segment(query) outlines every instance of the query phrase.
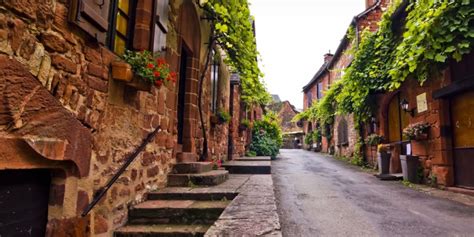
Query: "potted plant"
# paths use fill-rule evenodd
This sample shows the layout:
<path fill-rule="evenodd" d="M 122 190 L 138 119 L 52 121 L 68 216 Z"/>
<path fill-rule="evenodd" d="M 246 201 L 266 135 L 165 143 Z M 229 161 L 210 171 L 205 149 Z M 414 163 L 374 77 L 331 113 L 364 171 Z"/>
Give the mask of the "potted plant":
<path fill-rule="evenodd" d="M 243 131 L 249 128 L 251 128 L 251 124 L 249 120 L 248 119 L 244 119 L 240 122 L 239 129 L 241 131 Z"/>
<path fill-rule="evenodd" d="M 389 174 L 390 165 L 391 153 L 391 145 L 389 144 L 379 144 L 377 147 L 377 160 L 379 171 L 379 175 L 382 175 Z"/>
<path fill-rule="evenodd" d="M 221 110 L 217 110 L 219 111 L 215 114 L 211 116 L 210 120 L 212 124 L 223 124 L 229 122 L 231 120 L 231 116 L 225 111 Z"/>
<path fill-rule="evenodd" d="M 384 139 L 384 137 L 380 135 L 374 133 L 367 136 L 367 137 L 365 141 L 366 144 L 370 146 L 376 146 L 380 144 Z"/>
<path fill-rule="evenodd" d="M 112 63 L 112 77 L 116 80 L 124 81 L 127 85 L 135 88 L 139 90 L 149 91 L 152 84 L 158 87 L 169 82 L 176 82 L 176 73 L 171 71 L 168 63 L 163 59 L 154 57 L 151 52 L 145 50 L 139 52 L 127 50 L 122 58 L 125 61 L 117 61 Z"/>
<path fill-rule="evenodd" d="M 411 124 L 404 129 L 403 130 L 403 135 L 410 140 L 424 140 L 428 139 L 428 132 L 431 125 L 429 123 L 425 122 L 421 122 L 417 123 Z"/>

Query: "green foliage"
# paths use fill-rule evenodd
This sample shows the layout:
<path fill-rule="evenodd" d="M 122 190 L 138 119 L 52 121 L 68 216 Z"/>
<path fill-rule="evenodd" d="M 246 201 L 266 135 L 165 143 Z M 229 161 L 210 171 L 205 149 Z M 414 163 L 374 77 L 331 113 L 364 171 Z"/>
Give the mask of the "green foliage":
<path fill-rule="evenodd" d="M 225 111 L 221 110 L 219 110 L 217 114 L 220 123 L 226 123 L 230 121 L 231 119 L 231 118 L 230 114 Z"/>
<path fill-rule="evenodd" d="M 257 156 L 257 153 L 254 151 L 248 151 L 248 153 L 247 151 L 245 155 L 248 157 L 253 157 Z"/>
<path fill-rule="evenodd" d="M 351 160 L 351 164 L 363 167 L 365 166 L 365 163 L 363 157 L 362 151 L 363 147 L 365 144 L 363 139 L 359 138 L 355 144 L 354 149 L 354 154 Z"/>
<path fill-rule="evenodd" d="M 251 126 L 251 124 L 249 120 L 247 119 L 243 119 L 240 124 L 245 127 L 248 128 L 252 127 Z"/>
<path fill-rule="evenodd" d="M 316 129 L 318 130 L 314 130 L 312 133 L 312 140 L 317 143 L 320 143 L 322 140 L 322 133 L 320 129 Z"/>
<path fill-rule="evenodd" d="M 344 114 L 353 113 L 357 124 L 366 121 L 373 113 L 375 102 L 371 95 L 381 91 L 391 91 L 399 88 L 407 78 L 412 77 L 422 83 L 445 66 L 449 59 L 461 60 L 461 56 L 470 52 L 474 39 L 474 31 L 472 20 L 474 16 L 474 9 L 471 4 L 472 0 L 455 1 L 445 0 L 434 1 L 430 0 L 411 0 L 406 10 L 408 14 L 406 21 L 401 24 L 403 34 L 393 33 L 392 15 L 399 6 L 401 1 L 396 0 L 383 16 L 377 32 L 363 31 L 361 37 L 360 43 L 354 54 L 354 58 L 341 81 L 341 87 L 331 87 L 327 94 L 337 92 L 335 97 L 337 104 L 336 112 Z"/>
<path fill-rule="evenodd" d="M 267 112 L 269 113 L 265 114 L 262 120 L 256 121 L 254 123 L 252 133 L 252 141 L 250 145 L 250 151 L 254 152 L 260 156 L 267 156 L 276 157 L 283 142 L 282 137 L 282 132 L 280 127 L 280 123 L 276 114 L 272 112 Z"/>
<path fill-rule="evenodd" d="M 380 135 L 374 133 L 367 136 L 367 137 L 365 141 L 367 145 L 374 146 L 375 146 L 381 143 L 384 139 L 384 137 Z"/>
<path fill-rule="evenodd" d="M 308 145 L 312 145 L 313 141 L 313 137 L 311 133 L 311 132 L 307 134 L 306 135 L 304 139 L 305 144 Z"/>
<path fill-rule="evenodd" d="M 212 29 L 215 36 L 216 43 L 226 52 L 227 56 L 224 61 L 240 74 L 242 90 L 242 100 L 249 104 L 266 104 L 271 101 L 271 97 L 267 91 L 261 78 L 263 75 L 258 66 L 258 54 L 256 46 L 256 41 L 252 24 L 253 19 L 250 14 L 249 5 L 247 0 L 210 0 L 205 2 L 204 9 L 207 18 L 211 20 Z"/>

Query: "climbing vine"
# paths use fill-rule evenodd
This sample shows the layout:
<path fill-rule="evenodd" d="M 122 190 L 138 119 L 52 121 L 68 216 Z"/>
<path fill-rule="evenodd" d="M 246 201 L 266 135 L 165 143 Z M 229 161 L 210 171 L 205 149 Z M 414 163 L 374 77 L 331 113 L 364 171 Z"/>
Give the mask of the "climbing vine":
<path fill-rule="evenodd" d="M 400 10 L 401 1 L 396 1 L 382 17 L 378 31 L 372 32 L 366 30 L 362 32 L 360 43 L 354 54 L 354 59 L 342 78 L 341 88 L 333 86 L 326 94 L 334 93 L 337 106 L 335 106 L 336 112 L 345 114 L 352 113 L 358 123 L 366 121 L 373 113 L 375 102 L 371 97 L 376 92 L 397 90 L 407 78 L 412 77 L 423 83 L 432 75 L 445 67 L 448 61 L 453 59 L 459 61 L 463 55 L 470 52 L 474 39 L 474 29 L 473 25 L 474 9 L 470 0 L 451 1 L 447 0 L 411 0 L 406 7 L 407 16 L 400 26 L 394 26 L 393 17 L 396 9 Z M 399 27 L 402 33 L 394 33 L 395 27 Z M 323 115 L 315 115 L 320 118 Z M 338 93 L 331 92 L 337 90 Z"/>
<path fill-rule="evenodd" d="M 256 42 L 253 25 L 252 26 L 253 19 L 250 14 L 249 5 L 247 0 L 210 0 L 206 1 L 201 1 L 206 17 L 210 20 L 215 38 L 215 42 L 226 52 L 227 56 L 225 59 L 226 64 L 230 66 L 240 74 L 242 89 L 242 100 L 248 104 L 265 104 L 269 102 L 271 97 L 267 91 L 261 78 L 263 75 L 258 66 L 258 59 L 259 55 L 256 46 Z"/>

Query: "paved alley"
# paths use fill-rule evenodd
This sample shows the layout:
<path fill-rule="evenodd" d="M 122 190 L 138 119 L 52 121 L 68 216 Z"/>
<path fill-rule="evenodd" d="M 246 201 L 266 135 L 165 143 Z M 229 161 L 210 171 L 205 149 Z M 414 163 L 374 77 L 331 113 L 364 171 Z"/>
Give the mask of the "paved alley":
<path fill-rule="evenodd" d="M 272 162 L 272 171 L 283 236 L 474 236 L 474 206 L 469 206 L 452 201 L 431 196 L 404 186 L 398 181 L 381 181 L 357 168 L 334 159 L 329 156 L 303 150 L 281 150 L 280 158 Z"/>

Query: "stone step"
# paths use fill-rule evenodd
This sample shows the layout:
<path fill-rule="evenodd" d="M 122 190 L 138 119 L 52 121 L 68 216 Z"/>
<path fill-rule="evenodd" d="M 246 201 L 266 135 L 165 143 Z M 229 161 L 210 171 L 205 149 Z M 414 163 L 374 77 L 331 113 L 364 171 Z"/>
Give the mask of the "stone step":
<path fill-rule="evenodd" d="M 114 234 L 115 237 L 153 237 L 157 236 L 170 237 L 197 237 L 204 236 L 204 235 L 211 225 L 127 225 L 116 230 Z"/>
<path fill-rule="evenodd" d="M 185 200 L 150 200 L 139 204 L 130 209 L 128 215 L 128 223 L 131 224 L 211 224 L 218 219 L 219 216 L 230 202 L 229 200 L 219 201 L 207 201 Z"/>
<path fill-rule="evenodd" d="M 256 157 L 239 157 L 234 159 L 234 161 L 271 161 L 271 157 L 267 156 L 258 156 Z"/>
<path fill-rule="evenodd" d="M 168 186 L 175 187 L 181 186 L 182 187 L 186 187 L 194 185 L 203 186 L 212 186 L 220 184 L 226 181 L 228 177 L 229 172 L 225 170 L 214 170 L 210 171 L 196 174 L 168 174 Z"/>
<path fill-rule="evenodd" d="M 173 173 L 179 174 L 198 173 L 208 172 L 212 170 L 212 163 L 210 162 L 184 162 L 180 163 L 176 163 L 173 168 Z"/>
<path fill-rule="evenodd" d="M 229 162 L 225 162 L 222 166 L 232 174 L 271 174 L 271 162 L 269 161 L 227 161 Z"/>
<path fill-rule="evenodd" d="M 196 192 L 192 193 L 188 192 L 181 192 L 177 191 L 175 192 L 165 191 L 167 192 L 160 191 L 155 192 L 151 192 L 147 194 L 147 200 L 206 200 L 210 201 L 215 200 L 215 201 L 222 200 L 232 200 L 239 194 L 235 192 L 214 192 L 216 191 Z"/>

